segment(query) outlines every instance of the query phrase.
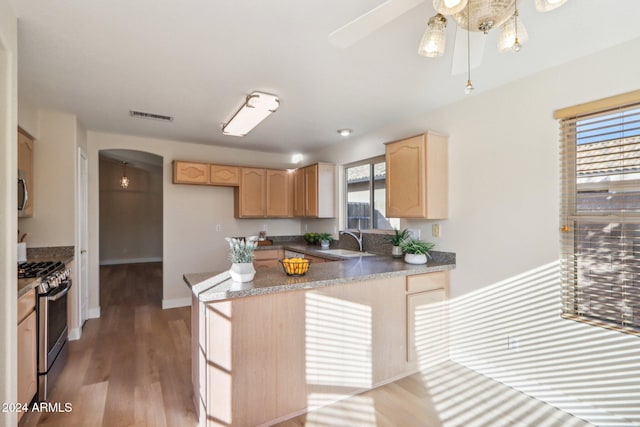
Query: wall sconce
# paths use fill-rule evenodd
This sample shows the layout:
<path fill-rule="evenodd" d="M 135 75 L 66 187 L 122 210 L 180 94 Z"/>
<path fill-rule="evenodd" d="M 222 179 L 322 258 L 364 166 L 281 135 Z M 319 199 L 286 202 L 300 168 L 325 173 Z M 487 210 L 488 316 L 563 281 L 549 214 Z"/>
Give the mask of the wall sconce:
<path fill-rule="evenodd" d="M 123 174 L 121 178 L 120 179 L 120 185 L 123 189 L 127 189 L 129 185 L 129 179 L 126 175 L 126 168 L 127 162 L 125 161 L 123 161 Z"/>
<path fill-rule="evenodd" d="M 267 117 L 278 109 L 279 105 L 279 100 L 277 96 L 259 92 L 254 92 L 247 96 L 245 103 L 241 107 L 234 115 L 229 122 L 222 126 L 222 134 L 234 136 L 245 136 L 256 126 Z"/>

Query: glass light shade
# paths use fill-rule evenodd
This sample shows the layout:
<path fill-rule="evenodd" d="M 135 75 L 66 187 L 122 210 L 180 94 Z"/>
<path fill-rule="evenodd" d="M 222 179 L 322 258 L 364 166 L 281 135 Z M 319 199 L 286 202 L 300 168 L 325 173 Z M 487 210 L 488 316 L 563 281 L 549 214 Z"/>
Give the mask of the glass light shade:
<path fill-rule="evenodd" d="M 465 8 L 468 0 L 433 0 L 433 5 L 437 12 L 444 15 L 452 15 L 459 12 Z"/>
<path fill-rule="evenodd" d="M 503 53 L 509 51 L 518 51 L 520 47 L 528 41 L 528 34 L 526 28 L 518 15 L 514 14 L 501 26 L 497 41 L 499 52 Z M 515 45 L 517 36 L 518 42 L 518 46 Z M 515 26 L 517 21 L 517 27 Z"/>
<path fill-rule="evenodd" d="M 440 14 L 438 14 L 428 20 L 428 27 L 423 36 L 420 42 L 418 50 L 419 55 L 427 57 L 439 57 L 443 55 L 446 47 L 446 18 Z"/>
<path fill-rule="evenodd" d="M 453 18 L 460 27 L 465 29 L 469 28 L 470 31 L 481 31 L 486 33 L 494 27 L 501 25 L 512 15 L 517 0 L 470 0 L 467 7 L 458 13 L 454 14 Z"/>
<path fill-rule="evenodd" d="M 129 185 L 129 181 L 128 177 L 124 176 L 120 179 L 120 184 L 123 189 L 127 189 Z"/>
<path fill-rule="evenodd" d="M 555 9 L 561 6 L 569 0 L 535 0 L 535 6 L 537 11 L 542 12 L 547 12 Z"/>

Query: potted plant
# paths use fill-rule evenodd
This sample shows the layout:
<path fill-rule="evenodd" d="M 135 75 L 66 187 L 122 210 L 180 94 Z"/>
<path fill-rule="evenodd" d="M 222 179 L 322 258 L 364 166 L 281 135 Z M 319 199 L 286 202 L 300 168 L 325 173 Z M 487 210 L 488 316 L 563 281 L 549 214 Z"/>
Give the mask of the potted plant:
<path fill-rule="evenodd" d="M 304 236 L 303 236 L 308 245 L 312 245 L 318 243 L 319 239 L 318 238 L 319 234 L 317 233 L 309 232 L 311 233 L 305 233 Z"/>
<path fill-rule="evenodd" d="M 331 234 L 329 233 L 324 232 L 318 234 L 318 239 L 321 245 L 321 249 L 329 249 L 330 243 L 334 240 Z"/>
<path fill-rule="evenodd" d="M 392 250 L 392 255 L 394 258 L 398 258 L 402 257 L 403 253 L 400 244 L 405 240 L 409 238 L 410 234 L 408 229 L 399 230 L 394 228 L 394 234 L 386 236 L 384 240 L 393 245 Z"/>
<path fill-rule="evenodd" d="M 253 265 L 253 253 L 258 243 L 257 241 L 250 241 L 242 239 L 230 238 L 225 239 L 229 242 L 230 252 L 230 257 L 232 265 L 229 271 L 231 278 L 234 282 L 248 282 L 252 281 L 255 275 L 255 269 Z"/>
<path fill-rule="evenodd" d="M 427 257 L 431 258 L 430 252 L 436 244 L 417 239 L 408 239 L 401 242 L 400 246 L 405 254 L 405 262 L 412 264 L 425 264 L 427 261 Z"/>

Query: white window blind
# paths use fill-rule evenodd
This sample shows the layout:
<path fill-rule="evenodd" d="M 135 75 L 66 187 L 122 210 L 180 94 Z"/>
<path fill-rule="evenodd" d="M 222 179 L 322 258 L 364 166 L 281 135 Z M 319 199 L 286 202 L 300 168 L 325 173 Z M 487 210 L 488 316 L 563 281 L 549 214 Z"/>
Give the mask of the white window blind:
<path fill-rule="evenodd" d="M 561 121 L 561 200 L 561 256 L 563 317 L 640 335 L 640 103 L 628 103 L 617 107 L 565 117 Z"/>

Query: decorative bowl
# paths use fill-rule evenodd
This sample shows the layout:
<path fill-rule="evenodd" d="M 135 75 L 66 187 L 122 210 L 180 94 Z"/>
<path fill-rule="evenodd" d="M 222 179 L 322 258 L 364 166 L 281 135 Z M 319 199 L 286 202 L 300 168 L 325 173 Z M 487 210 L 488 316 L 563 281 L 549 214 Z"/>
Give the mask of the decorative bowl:
<path fill-rule="evenodd" d="M 310 259 L 300 258 L 295 257 L 293 258 L 285 258 L 279 260 L 285 272 L 288 276 L 299 277 L 304 276 L 309 269 L 311 261 Z"/>

